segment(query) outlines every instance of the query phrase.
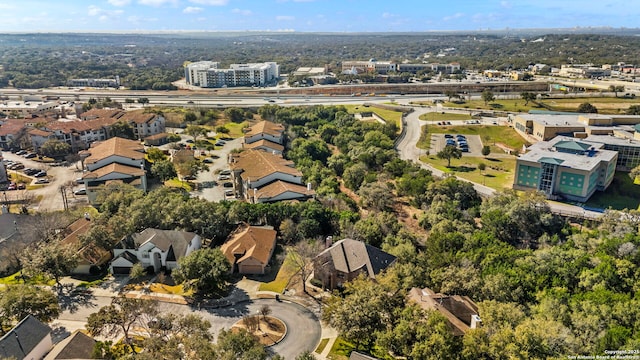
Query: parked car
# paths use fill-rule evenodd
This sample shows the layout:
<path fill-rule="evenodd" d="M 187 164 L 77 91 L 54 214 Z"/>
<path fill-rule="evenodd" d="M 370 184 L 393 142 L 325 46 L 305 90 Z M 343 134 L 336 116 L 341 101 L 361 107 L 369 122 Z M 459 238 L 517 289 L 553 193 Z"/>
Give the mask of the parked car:
<path fill-rule="evenodd" d="M 17 183 L 17 188 L 18 190 L 22 190 L 26 189 L 26 185 L 23 183 L 19 183 L 18 185 Z"/>
<path fill-rule="evenodd" d="M 47 172 L 45 171 L 39 171 L 39 172 L 33 175 L 33 176 L 37 178 L 41 178 L 47 176 Z"/>
<path fill-rule="evenodd" d="M 202 160 L 204 163 L 209 163 L 207 164 L 213 163 L 213 160 L 210 158 L 206 158 Z"/>
<path fill-rule="evenodd" d="M 460 149 L 462 153 L 463 152 L 469 152 L 469 149 L 466 147 L 464 147 Z"/>
<path fill-rule="evenodd" d="M 25 168 L 25 166 L 23 164 L 17 163 L 8 168 L 11 170 L 20 170 Z"/>
<path fill-rule="evenodd" d="M 190 175 L 186 175 L 188 176 L 184 176 L 183 179 L 188 181 L 195 180 L 196 180 L 196 176 Z"/>
<path fill-rule="evenodd" d="M 49 179 L 45 178 L 40 178 L 35 181 L 35 184 L 45 184 L 49 183 Z"/>
<path fill-rule="evenodd" d="M 25 150 L 20 150 L 16 152 L 16 156 L 17 155 L 23 156 L 21 155 L 27 154 L 27 151 Z"/>
<path fill-rule="evenodd" d="M 224 146 L 225 144 L 225 142 L 219 141 L 215 143 L 215 146 Z"/>
<path fill-rule="evenodd" d="M 223 187 L 228 188 L 233 187 L 233 183 L 231 182 L 225 182 L 224 184 L 223 182 Z"/>
<path fill-rule="evenodd" d="M 453 135 L 449 134 L 445 134 L 444 137 L 448 139 L 453 139 Z"/>
<path fill-rule="evenodd" d="M 25 168 L 24 170 L 23 168 L 23 173 L 26 175 L 30 176 L 35 174 L 39 172 L 41 170 L 30 168 Z"/>
<path fill-rule="evenodd" d="M 231 175 L 231 170 L 227 169 L 228 170 L 222 170 L 220 173 L 220 175 Z"/>
<path fill-rule="evenodd" d="M 230 179 L 230 176 L 228 175 L 219 175 L 217 180 L 219 181 L 228 180 Z"/>
<path fill-rule="evenodd" d="M 86 195 L 87 193 L 87 192 L 85 188 L 81 188 L 81 189 L 74 191 L 74 195 Z"/>
<path fill-rule="evenodd" d="M 28 159 L 29 159 L 37 157 L 37 154 L 33 153 L 29 153 L 23 156 Z"/>
<path fill-rule="evenodd" d="M 10 184 L 7 188 L 7 190 L 17 190 L 17 186 L 14 184 Z"/>
<path fill-rule="evenodd" d="M 235 197 L 235 194 L 233 190 L 226 190 L 225 192 L 225 196 L 228 197 Z"/>

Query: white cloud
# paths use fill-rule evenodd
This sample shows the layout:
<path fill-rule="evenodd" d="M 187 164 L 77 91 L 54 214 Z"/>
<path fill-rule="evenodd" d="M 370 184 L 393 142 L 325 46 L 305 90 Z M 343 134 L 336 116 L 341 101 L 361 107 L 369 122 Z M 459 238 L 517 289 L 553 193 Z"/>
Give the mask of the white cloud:
<path fill-rule="evenodd" d="M 449 16 L 447 16 L 443 18 L 444 21 L 448 21 L 458 19 L 466 15 L 465 14 L 460 12 L 459 12 Z"/>
<path fill-rule="evenodd" d="M 134 16 L 129 16 L 127 19 L 128 22 L 138 25 L 142 23 L 149 22 L 153 22 L 158 21 L 158 18 L 148 18 L 132 15 Z"/>
<path fill-rule="evenodd" d="M 178 0 L 138 0 L 138 4 L 145 5 L 157 7 L 167 4 L 176 5 L 178 4 Z"/>
<path fill-rule="evenodd" d="M 282 3 L 290 2 L 301 3 L 313 2 L 316 0 L 278 0 L 275 2 Z"/>
<path fill-rule="evenodd" d="M 94 5 L 92 5 L 88 7 L 88 15 L 91 16 L 98 16 L 100 21 L 105 21 L 112 18 L 116 17 L 124 13 L 124 11 L 122 10 L 108 10 L 102 9 Z"/>
<path fill-rule="evenodd" d="M 507 9 L 512 7 L 511 3 L 508 1 L 501 1 L 500 5 L 504 8 L 508 8 Z"/>
<path fill-rule="evenodd" d="M 232 13 L 241 14 L 241 15 L 248 16 L 252 15 L 252 11 L 250 10 L 246 10 L 235 8 L 233 10 L 232 8 Z"/>
<path fill-rule="evenodd" d="M 393 18 L 397 17 L 398 15 L 386 12 L 382 14 L 382 17 L 386 19 Z"/>
<path fill-rule="evenodd" d="M 228 4 L 228 0 L 188 0 L 191 2 L 197 4 L 215 6 L 223 6 Z"/>
<path fill-rule="evenodd" d="M 190 6 L 183 9 L 183 13 L 188 14 L 194 14 L 202 12 L 204 9 L 200 7 L 192 7 Z"/>
<path fill-rule="evenodd" d="M 114 6 L 121 7 L 121 6 L 125 6 L 130 4 L 131 0 L 108 0 L 108 3 Z"/>
<path fill-rule="evenodd" d="M 279 21 L 291 21 L 295 20 L 295 18 L 294 16 L 280 15 L 278 16 L 276 16 L 276 20 Z"/>

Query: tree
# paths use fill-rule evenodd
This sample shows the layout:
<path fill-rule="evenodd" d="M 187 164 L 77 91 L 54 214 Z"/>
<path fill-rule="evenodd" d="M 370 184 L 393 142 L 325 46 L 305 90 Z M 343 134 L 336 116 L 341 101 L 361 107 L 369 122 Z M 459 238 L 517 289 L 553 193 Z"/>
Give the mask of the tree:
<path fill-rule="evenodd" d="M 486 89 L 481 93 L 481 97 L 485 104 L 485 106 L 490 102 L 494 101 L 495 99 L 494 93 L 488 89 Z"/>
<path fill-rule="evenodd" d="M 196 142 L 198 137 L 202 136 L 207 134 L 208 130 L 204 127 L 197 125 L 189 125 L 184 131 L 185 134 L 193 137 L 194 145 Z"/>
<path fill-rule="evenodd" d="M 533 101 L 537 98 L 537 94 L 536 93 L 528 92 L 522 92 L 520 95 L 523 100 L 525 100 L 525 106 L 529 105 L 528 104 L 528 102 Z"/>
<path fill-rule="evenodd" d="M 226 288 L 227 282 L 231 268 L 231 265 L 220 249 L 203 248 L 195 251 L 179 260 L 178 263 L 179 267 L 172 272 L 175 282 L 184 284 L 185 288 L 192 289 L 197 293 L 204 294 L 219 293 Z"/>
<path fill-rule="evenodd" d="M 137 279 L 145 275 L 146 271 L 143 265 L 139 262 L 135 264 L 131 268 L 130 272 L 129 277 L 133 280 Z"/>
<path fill-rule="evenodd" d="M 209 330 L 212 327 L 210 322 L 195 314 L 179 315 L 169 313 L 167 314 L 160 314 L 147 323 L 149 336 L 143 340 L 142 345 L 145 349 L 143 357 L 136 356 L 136 359 L 140 358 L 152 360 L 155 359 L 183 359 L 206 360 L 216 358 L 215 353 L 215 345 L 211 343 L 213 337 Z"/>
<path fill-rule="evenodd" d="M 482 148 L 481 152 L 484 157 L 488 156 L 490 154 L 491 150 L 490 146 L 486 145 L 485 144 Z"/>
<path fill-rule="evenodd" d="M 343 173 L 343 179 L 346 187 L 353 190 L 357 191 L 361 186 L 368 171 L 367 167 L 365 164 L 358 162 L 345 169 Z"/>
<path fill-rule="evenodd" d="M 589 103 L 583 103 L 579 105 L 576 111 L 580 113 L 598 113 L 598 111 L 596 107 Z"/>
<path fill-rule="evenodd" d="M 48 140 L 41 146 L 40 151 L 46 156 L 54 158 L 63 157 L 71 152 L 71 146 L 65 142 L 55 139 Z"/>
<path fill-rule="evenodd" d="M 231 107 L 226 109 L 225 109 L 224 113 L 226 118 L 230 121 L 236 123 L 240 123 L 245 120 L 244 119 L 244 113 L 241 108 Z"/>
<path fill-rule="evenodd" d="M 640 166 L 636 166 L 636 167 L 632 169 L 629 173 L 629 177 L 635 182 L 635 181 L 640 174 Z"/>
<path fill-rule="evenodd" d="M 484 163 L 479 163 L 477 167 L 480 172 L 483 172 L 486 168 L 486 164 Z"/>
<path fill-rule="evenodd" d="M 266 320 L 266 316 L 270 315 L 272 312 L 270 306 L 265 304 L 259 310 L 260 314 L 264 317 L 262 318 Z"/>
<path fill-rule="evenodd" d="M 306 282 L 312 272 L 311 265 L 312 259 L 319 253 L 320 245 L 316 242 L 310 242 L 303 240 L 296 244 L 294 247 L 290 248 L 288 254 L 293 268 L 300 277 L 303 287 L 303 291 L 307 293 Z"/>
<path fill-rule="evenodd" d="M 307 351 L 304 352 L 296 357 L 295 360 L 314 360 L 318 359 L 313 355 L 313 353 L 307 350 Z"/>
<path fill-rule="evenodd" d="M 640 115 L 640 105 L 632 105 L 626 110 L 626 114 L 631 115 Z"/>
<path fill-rule="evenodd" d="M 143 105 L 144 106 L 149 103 L 149 99 L 145 97 L 140 97 L 142 98 L 138 98 L 137 102 Z"/>
<path fill-rule="evenodd" d="M 360 200 L 363 207 L 379 211 L 385 211 L 390 209 L 394 202 L 394 195 L 393 193 L 387 184 L 378 182 L 364 184 L 358 191 L 358 195 L 360 195 Z"/>
<path fill-rule="evenodd" d="M 151 167 L 151 173 L 155 176 L 159 178 L 163 182 L 177 176 L 176 170 L 174 165 L 171 161 L 167 160 L 161 160 L 154 163 Z"/>
<path fill-rule="evenodd" d="M 4 334 L 4 327 L 9 321 L 16 322 L 21 320 L 28 315 L 32 315 L 37 319 L 45 323 L 51 322 L 58 317 L 61 311 L 57 298 L 54 293 L 47 289 L 29 285 L 14 285 L 6 287 L 4 291 L 0 292 L 0 334 Z"/>
<path fill-rule="evenodd" d="M 447 145 L 444 149 L 437 153 L 436 156 L 440 159 L 444 159 L 448 160 L 447 167 L 450 167 L 451 161 L 452 158 L 459 159 L 462 157 L 462 153 L 460 149 L 459 149 L 454 146 Z"/>
<path fill-rule="evenodd" d="M 610 84 L 609 89 L 610 92 L 614 92 L 616 98 L 618 97 L 617 93 L 619 92 L 623 92 L 625 89 L 625 87 L 621 85 L 611 85 Z"/>
<path fill-rule="evenodd" d="M 135 139 L 135 135 L 133 127 L 127 122 L 120 120 L 111 125 L 110 129 L 112 137 L 119 137 L 129 139 Z"/>
<path fill-rule="evenodd" d="M 448 97 L 448 101 L 451 102 L 451 99 L 458 96 L 457 92 L 454 90 L 445 90 L 444 94 Z"/>
<path fill-rule="evenodd" d="M 87 320 L 86 328 L 92 336 L 102 335 L 112 337 L 122 332 L 126 342 L 134 353 L 136 352 L 134 345 L 130 341 L 130 334 L 134 327 L 145 327 L 158 313 L 156 301 L 130 298 L 120 296 L 113 299 L 111 304 L 103 307 L 96 313 L 90 314 Z"/>
<path fill-rule="evenodd" d="M 41 275 L 52 277 L 61 291 L 60 279 L 71 272 L 77 266 L 78 262 L 75 251 L 70 247 L 61 245 L 58 241 L 52 241 L 48 243 L 39 243 L 36 248 L 30 248 L 23 252 L 22 259 L 23 269 L 23 273 L 30 276 Z"/>
<path fill-rule="evenodd" d="M 222 329 L 218 336 L 217 343 L 215 348 L 216 352 L 216 359 L 221 360 L 266 360 L 268 355 L 264 347 L 259 342 L 255 337 L 242 328 L 240 331 L 234 331 Z"/>
<path fill-rule="evenodd" d="M 166 160 L 168 158 L 166 154 L 160 149 L 155 147 L 150 148 L 146 150 L 147 157 L 149 161 L 154 162 L 162 160 Z"/>
<path fill-rule="evenodd" d="M 177 172 L 181 174 L 184 178 L 188 176 L 190 177 L 197 176 L 198 172 L 203 171 L 208 169 L 208 167 L 205 163 L 198 159 L 192 159 L 185 162 L 177 163 Z"/>
<path fill-rule="evenodd" d="M 188 123 L 192 123 L 196 121 L 197 119 L 197 115 L 193 112 L 189 111 L 185 113 L 184 117 L 184 121 Z"/>

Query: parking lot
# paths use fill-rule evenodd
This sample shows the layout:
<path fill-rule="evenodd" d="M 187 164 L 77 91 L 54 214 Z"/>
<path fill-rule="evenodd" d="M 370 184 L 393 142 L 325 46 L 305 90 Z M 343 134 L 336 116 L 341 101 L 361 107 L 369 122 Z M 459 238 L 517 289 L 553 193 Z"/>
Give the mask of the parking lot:
<path fill-rule="evenodd" d="M 463 135 L 465 138 L 468 145 L 469 152 L 463 152 L 462 155 L 465 156 L 482 156 L 481 152 L 483 144 L 479 135 Z M 446 145 L 447 137 L 446 139 L 445 134 L 432 134 L 431 139 L 430 154 L 436 154 L 442 150 Z M 453 134 L 451 140 L 453 140 L 456 146 L 460 145 L 456 138 L 456 134 Z"/>

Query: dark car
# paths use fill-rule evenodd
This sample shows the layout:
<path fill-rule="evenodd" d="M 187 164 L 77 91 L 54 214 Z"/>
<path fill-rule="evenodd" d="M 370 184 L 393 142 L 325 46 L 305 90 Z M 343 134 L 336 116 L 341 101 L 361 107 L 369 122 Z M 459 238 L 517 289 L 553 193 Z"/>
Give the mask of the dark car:
<path fill-rule="evenodd" d="M 449 134 L 445 134 L 444 137 L 448 139 L 453 139 L 453 135 Z"/>
<path fill-rule="evenodd" d="M 225 182 L 224 184 L 223 182 L 223 187 L 228 188 L 229 188 L 233 187 L 233 183 L 231 182 Z"/>
<path fill-rule="evenodd" d="M 183 179 L 185 180 L 192 181 L 190 180 L 195 180 L 196 178 L 195 176 L 191 175 L 186 175 L 188 176 L 184 176 Z"/>
<path fill-rule="evenodd" d="M 47 176 L 47 172 L 45 171 L 41 171 L 33 175 L 34 177 L 39 178 Z"/>
<path fill-rule="evenodd" d="M 23 183 L 19 183 L 18 185 L 17 183 L 17 188 L 18 190 L 22 190 L 26 189 L 26 185 Z"/>

